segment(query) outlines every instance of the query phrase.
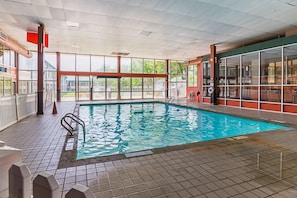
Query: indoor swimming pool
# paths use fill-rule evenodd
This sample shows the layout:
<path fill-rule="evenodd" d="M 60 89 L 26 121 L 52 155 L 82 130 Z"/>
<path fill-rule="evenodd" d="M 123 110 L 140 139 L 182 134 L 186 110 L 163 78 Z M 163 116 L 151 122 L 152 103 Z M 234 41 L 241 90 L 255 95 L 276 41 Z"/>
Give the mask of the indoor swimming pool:
<path fill-rule="evenodd" d="M 156 148 L 160 148 L 191 143 L 243 135 L 274 130 L 281 129 L 287 127 L 281 125 L 265 122 L 237 117 L 224 114 L 215 113 L 197 109 L 159 102 L 138 102 L 134 103 L 108 104 L 102 104 L 80 105 L 79 116 L 86 123 L 86 140 L 84 143 L 82 130 L 79 131 L 77 143 L 77 153 L 76 158 L 81 159 L 105 156 L 117 154 L 122 154 Z"/>

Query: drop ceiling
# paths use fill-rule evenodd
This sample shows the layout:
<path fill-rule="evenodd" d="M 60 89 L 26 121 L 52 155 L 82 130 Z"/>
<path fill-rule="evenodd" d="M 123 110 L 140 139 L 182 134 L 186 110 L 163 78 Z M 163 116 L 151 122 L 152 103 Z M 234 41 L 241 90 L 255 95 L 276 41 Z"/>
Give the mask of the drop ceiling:
<path fill-rule="evenodd" d="M 218 51 L 224 50 L 254 42 L 282 35 L 286 32 L 297 28 L 297 0 L 193 0 L 0 0 L 0 29 L 29 50 L 36 50 L 37 46 L 26 41 L 26 31 L 37 32 L 38 24 L 44 24 L 49 37 L 49 46 L 45 51 L 52 52 L 109 55 L 113 52 L 130 53 L 129 57 L 138 57 L 164 59 L 187 60 L 209 53 L 210 44 L 216 44 Z"/>

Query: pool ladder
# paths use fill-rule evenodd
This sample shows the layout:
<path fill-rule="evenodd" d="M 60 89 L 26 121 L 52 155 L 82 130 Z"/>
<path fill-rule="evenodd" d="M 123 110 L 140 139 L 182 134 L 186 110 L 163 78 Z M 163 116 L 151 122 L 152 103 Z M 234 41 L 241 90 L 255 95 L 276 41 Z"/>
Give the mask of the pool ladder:
<path fill-rule="evenodd" d="M 172 96 L 166 100 L 167 103 L 171 103 L 176 99 L 174 98 L 176 97 Z"/>
<path fill-rule="evenodd" d="M 71 136 L 73 136 L 73 132 L 71 132 L 76 130 L 75 128 L 71 126 L 71 122 L 73 121 L 82 126 L 83 130 L 83 135 L 84 141 L 85 143 L 85 133 L 86 135 L 85 126 L 85 122 L 77 116 L 72 113 L 67 113 L 61 120 L 61 124 L 63 127 L 64 128 L 69 132 Z"/>

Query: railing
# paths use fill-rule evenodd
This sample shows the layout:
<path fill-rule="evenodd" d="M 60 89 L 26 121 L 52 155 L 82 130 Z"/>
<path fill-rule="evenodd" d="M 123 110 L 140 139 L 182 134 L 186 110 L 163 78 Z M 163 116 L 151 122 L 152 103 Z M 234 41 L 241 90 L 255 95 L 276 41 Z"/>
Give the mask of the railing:
<path fill-rule="evenodd" d="M 28 95 L 22 94 L 15 94 L 17 95 L 7 96 L 1 96 L 0 99 L 0 131 L 25 118 L 30 115 L 36 113 L 36 94 L 26 94 Z"/>
<path fill-rule="evenodd" d="M 167 98 L 165 102 L 167 103 L 171 103 L 176 100 L 174 96 L 169 97 L 168 100 Z"/>
<path fill-rule="evenodd" d="M 85 127 L 85 122 L 77 116 L 72 113 L 67 113 L 61 120 L 61 124 L 63 127 L 64 128 L 69 132 L 72 137 L 73 135 L 73 131 L 74 131 L 77 129 L 71 125 L 72 120 L 73 121 L 78 124 L 82 126 L 83 130 L 83 135 L 84 141 L 85 143 L 85 132 L 86 134 Z M 67 119 L 68 118 L 70 119 Z M 68 122 L 69 121 L 71 122 Z"/>

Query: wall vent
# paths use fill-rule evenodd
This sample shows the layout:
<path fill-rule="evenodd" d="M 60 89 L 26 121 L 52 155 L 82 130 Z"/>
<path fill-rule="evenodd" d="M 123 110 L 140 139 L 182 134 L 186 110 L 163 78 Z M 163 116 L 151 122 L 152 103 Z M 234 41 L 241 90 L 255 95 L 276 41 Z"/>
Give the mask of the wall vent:
<path fill-rule="evenodd" d="M 4 40 L 2 41 L 7 41 L 7 34 L 6 34 L 0 30 L 0 39 Z"/>
<path fill-rule="evenodd" d="M 115 55 L 122 56 L 126 56 L 130 54 L 129 52 L 113 52 L 110 54 Z"/>

